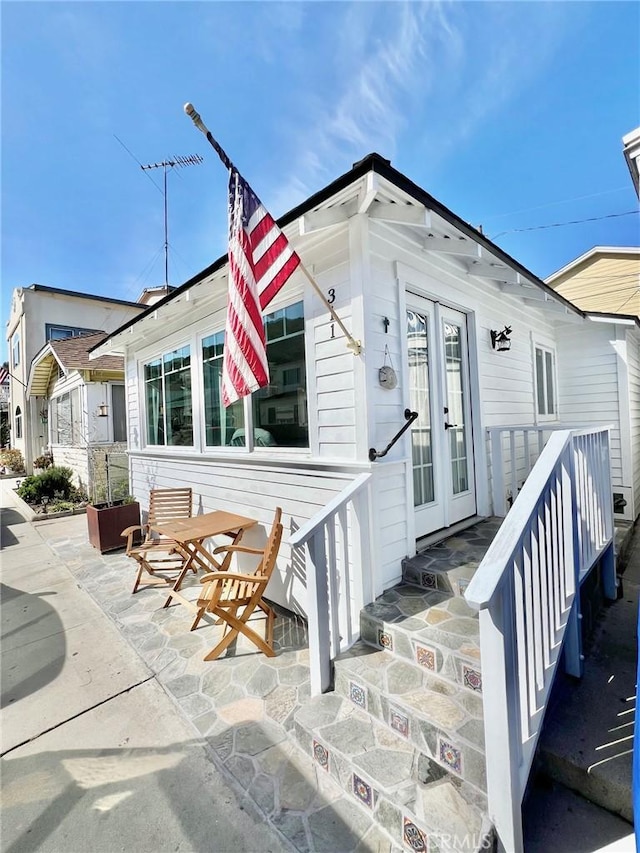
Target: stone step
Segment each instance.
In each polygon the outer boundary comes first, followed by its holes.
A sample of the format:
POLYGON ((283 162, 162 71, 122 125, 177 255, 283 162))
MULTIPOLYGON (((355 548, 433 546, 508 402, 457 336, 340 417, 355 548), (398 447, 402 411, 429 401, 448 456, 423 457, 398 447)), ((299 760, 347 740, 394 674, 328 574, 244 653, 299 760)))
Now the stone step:
POLYGON ((482 848, 484 827, 483 818, 486 812, 486 796, 453 771, 449 771, 441 764, 346 699, 334 693, 313 697, 295 716, 295 733, 299 746, 319 764, 389 835, 393 842, 415 851, 439 850, 443 853, 449 850, 474 851, 482 848))
POLYGON ((374 602, 362 609, 360 616, 361 639, 369 645, 383 650, 441 676, 453 684, 458 684, 474 692, 481 693, 482 687, 478 614, 465 603, 464 599, 436 591, 420 589, 410 584, 403 583, 387 591, 374 602))
POLYGON ((402 560, 402 575, 404 581, 428 590, 435 590, 457 596, 462 596, 475 571, 482 560, 503 519, 490 518, 465 530, 459 534, 433 545, 413 557, 402 560))
POLYGON ((372 716, 409 742, 418 750, 431 756, 448 771, 458 773, 484 791, 486 787, 484 766, 483 698, 475 691, 439 677, 425 668, 397 658, 385 651, 377 651, 359 641, 347 652, 334 661, 334 685, 335 692, 372 716))

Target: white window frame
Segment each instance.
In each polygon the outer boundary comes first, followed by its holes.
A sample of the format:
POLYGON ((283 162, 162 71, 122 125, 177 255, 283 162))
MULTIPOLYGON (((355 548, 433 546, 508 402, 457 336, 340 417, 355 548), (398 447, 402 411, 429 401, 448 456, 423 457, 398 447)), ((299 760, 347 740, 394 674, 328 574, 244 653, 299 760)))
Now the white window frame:
POLYGON ((139 356, 139 386, 142 390, 140 402, 142 415, 141 424, 143 428, 143 447, 156 452, 166 452, 170 454, 181 453, 192 453, 199 448, 200 439, 195 410, 195 403, 201 387, 197 377, 198 373, 197 366, 201 363, 201 359, 196 351, 194 359, 194 340, 182 338, 174 341, 170 337, 160 349, 151 350, 143 355, 139 356), (166 430, 165 431, 165 442, 161 444, 153 444, 148 441, 148 414, 145 372, 146 365, 159 359, 162 363, 164 356, 183 348, 188 348, 190 361, 189 365, 191 392, 192 444, 186 445, 166 443, 166 430))
POLYGON ((547 342, 534 339, 532 343, 533 378, 535 423, 555 422, 559 420, 557 365, 557 353, 555 347, 547 342), (545 412, 540 411, 538 392, 538 361, 537 354, 539 350, 542 354, 543 374, 543 392, 545 407, 545 412), (549 413, 547 409, 549 394, 549 373, 547 361, 547 356, 551 356, 551 371, 553 412, 549 413))
MULTIPOLYGON (((310 455, 312 436, 309 406, 310 389, 309 382, 309 361, 307 344, 309 327, 307 318, 308 308, 304 295, 301 293, 284 301, 276 300, 265 309, 265 314, 271 314, 302 302, 304 327, 302 335, 304 343, 304 368, 301 372, 306 384, 307 446, 301 447, 278 445, 263 447, 258 446, 254 440, 253 394, 246 396, 242 401, 244 408, 244 426, 246 438, 246 445, 206 445, 206 426, 204 422, 205 411, 204 404, 200 407, 198 420, 201 438, 201 453, 206 454, 216 454, 245 455, 250 452, 267 455, 310 455)), ((196 380, 201 384, 199 388, 200 399, 204 400, 203 342, 206 338, 224 331, 218 324, 198 334, 197 347, 197 362, 195 374, 192 375, 192 389, 196 380)), ((264 428, 268 429, 268 423, 264 428)))

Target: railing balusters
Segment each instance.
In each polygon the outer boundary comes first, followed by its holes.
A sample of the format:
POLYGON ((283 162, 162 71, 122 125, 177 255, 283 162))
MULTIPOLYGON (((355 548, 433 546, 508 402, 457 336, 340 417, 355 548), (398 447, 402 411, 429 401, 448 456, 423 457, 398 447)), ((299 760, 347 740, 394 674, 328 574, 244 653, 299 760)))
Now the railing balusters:
MULTIPOLYGON (((579 677, 582 667, 578 585, 597 560, 601 561, 606 596, 615 595, 612 534, 613 524, 607 428, 588 431, 554 430, 464 594, 469 604, 480 610, 480 645, 483 668, 488 799, 502 848, 520 853, 523 846, 519 812, 546 706, 562 648, 567 672, 579 677)), ((515 429, 509 431, 511 482, 517 467, 515 429)), ((490 431, 492 459, 502 438, 503 430, 490 431)), ((522 428, 525 463, 530 456, 529 432, 522 428)), ((505 484, 494 483, 493 495, 499 495, 505 484)))
POLYGON ((358 632, 354 622, 359 618, 359 612, 371 590, 370 578, 363 575, 369 564, 370 542, 370 473, 362 473, 319 512, 288 539, 292 548, 305 546, 307 581, 309 646, 312 696, 327 690, 331 682, 331 662, 341 649, 350 646, 357 638, 358 632))

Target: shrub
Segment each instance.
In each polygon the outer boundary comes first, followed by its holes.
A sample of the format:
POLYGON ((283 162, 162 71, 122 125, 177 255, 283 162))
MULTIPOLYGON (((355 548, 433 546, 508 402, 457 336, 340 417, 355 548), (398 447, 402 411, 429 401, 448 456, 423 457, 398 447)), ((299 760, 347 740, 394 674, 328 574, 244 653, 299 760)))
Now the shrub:
POLYGON ((69 468, 52 466, 40 474, 26 477, 17 491, 18 496, 28 503, 35 504, 41 503, 43 498, 68 500, 74 495, 75 489, 71 481, 74 472, 69 468))
POLYGON ((15 472, 18 473, 24 472, 24 460, 21 452, 16 449, 6 449, 0 451, 0 464, 9 468, 15 472))

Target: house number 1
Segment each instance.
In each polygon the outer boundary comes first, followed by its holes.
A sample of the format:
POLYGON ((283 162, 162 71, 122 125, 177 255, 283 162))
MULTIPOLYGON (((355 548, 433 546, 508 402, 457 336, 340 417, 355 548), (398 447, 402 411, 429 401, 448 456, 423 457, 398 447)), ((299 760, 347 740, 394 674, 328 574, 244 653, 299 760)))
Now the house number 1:
MULTIPOLYGON (((330 288, 328 291, 327 301, 331 306, 335 301, 335 288, 330 288)), ((332 322, 330 326, 331 332, 331 338, 334 339, 335 337, 335 324, 332 322)))

